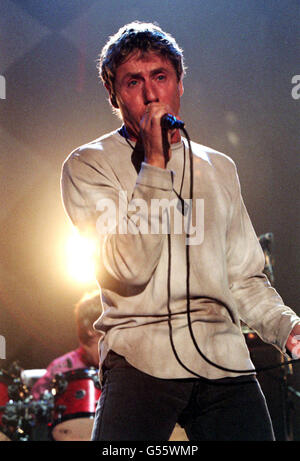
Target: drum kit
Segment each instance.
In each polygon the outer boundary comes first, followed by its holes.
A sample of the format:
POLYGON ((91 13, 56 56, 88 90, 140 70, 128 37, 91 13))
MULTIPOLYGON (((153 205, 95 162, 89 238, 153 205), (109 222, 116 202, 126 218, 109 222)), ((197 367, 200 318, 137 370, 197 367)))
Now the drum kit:
MULTIPOLYGON (((22 370, 17 363, 14 363, 9 371, 0 370, 0 441, 89 441, 91 437, 97 402, 101 394, 98 378, 98 370, 94 368, 77 369, 62 373, 56 374, 51 383, 51 389, 44 392, 39 400, 34 399, 30 391, 37 380, 42 377, 46 370, 35 369, 31 370, 22 370)), ((189 440, 183 430, 177 423, 169 439, 169 441, 184 441, 189 440)))
POLYGON ((98 370, 94 368, 78 369, 64 373, 56 374, 51 383, 51 388, 43 393, 39 400, 34 399, 30 392, 34 384, 47 370, 23 370, 15 362, 9 371, 0 370, 0 441, 90 441, 97 402, 101 393, 98 377, 98 370))

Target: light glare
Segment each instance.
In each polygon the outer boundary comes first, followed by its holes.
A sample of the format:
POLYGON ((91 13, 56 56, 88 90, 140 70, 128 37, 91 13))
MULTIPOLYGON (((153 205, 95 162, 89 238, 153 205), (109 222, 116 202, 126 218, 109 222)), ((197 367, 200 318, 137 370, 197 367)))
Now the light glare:
POLYGON ((96 279, 95 274, 95 260, 96 246, 95 242, 91 239, 83 237, 78 233, 75 229, 72 234, 68 237, 66 245, 67 271, 70 277, 74 280, 80 283, 84 283, 95 282, 96 279))

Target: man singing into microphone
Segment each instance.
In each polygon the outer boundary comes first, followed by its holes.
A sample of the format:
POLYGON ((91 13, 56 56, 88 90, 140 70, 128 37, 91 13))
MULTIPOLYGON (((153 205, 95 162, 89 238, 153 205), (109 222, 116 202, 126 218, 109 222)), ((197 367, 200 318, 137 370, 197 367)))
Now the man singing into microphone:
POLYGON ((99 61, 100 76, 108 92, 111 104, 124 123, 121 128, 75 150, 64 163, 62 175, 62 192, 65 209, 75 226, 82 232, 93 235, 99 246, 97 278, 102 291, 104 313, 94 326, 103 334, 100 344, 102 394, 98 405, 92 439, 104 441, 168 440, 177 421, 184 427, 189 440, 273 440, 274 436, 264 397, 261 392, 240 325, 240 320, 259 333, 264 341, 294 356, 300 331, 300 318, 282 300, 263 274, 264 256, 242 200, 235 164, 228 156, 196 143, 189 144, 178 129, 170 127, 165 121, 166 113, 178 119, 183 88, 184 66, 182 52, 173 37, 155 25, 135 22, 120 29, 103 48, 99 61), (188 216, 201 227, 203 238, 189 242, 189 228, 177 226, 188 216), (193 154, 193 175, 190 170, 190 146, 193 154), (189 196, 193 176, 193 201, 189 196), (197 212, 204 214, 202 219, 197 220, 197 212), (166 219, 168 232, 162 232, 166 219))

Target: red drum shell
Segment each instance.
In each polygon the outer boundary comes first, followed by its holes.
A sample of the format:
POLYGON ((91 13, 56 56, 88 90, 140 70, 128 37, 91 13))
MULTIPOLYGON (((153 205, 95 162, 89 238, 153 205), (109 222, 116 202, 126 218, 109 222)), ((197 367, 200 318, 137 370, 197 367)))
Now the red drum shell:
POLYGON ((53 387, 55 388, 54 418, 52 434, 55 440, 89 440, 95 414, 97 403, 101 394, 101 389, 97 386, 98 374, 98 370, 92 369, 77 369, 60 375, 57 381, 57 385, 53 387), (59 379, 63 381, 63 389, 60 388, 59 379))
MULTIPOLYGON (((8 386, 12 383, 12 379, 9 375, 4 372, 0 370, 0 407, 4 407, 8 402, 9 401, 8 386)), ((3 411, 0 410, 0 430, 2 426, 2 421, 3 411)))
MULTIPOLYGON (((6 405, 9 401, 9 396, 8 387, 13 381, 12 377, 5 372, 1 370, 0 371, 0 407, 5 407, 6 405)), ((0 442, 3 441, 9 441, 10 439, 5 435, 5 431, 2 419, 4 411, 0 410, 0 442)))

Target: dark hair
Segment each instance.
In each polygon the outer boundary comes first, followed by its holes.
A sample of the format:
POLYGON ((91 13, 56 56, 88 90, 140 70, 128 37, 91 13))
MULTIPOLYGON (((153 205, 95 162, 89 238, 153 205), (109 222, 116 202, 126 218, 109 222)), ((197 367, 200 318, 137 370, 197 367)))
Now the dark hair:
POLYGON ((123 26, 115 35, 110 37, 107 43, 103 48, 99 58, 97 67, 101 78, 104 84, 110 91, 113 96, 114 92, 114 84, 117 67, 125 61, 129 55, 135 51, 139 50, 143 52, 153 51, 158 53, 171 61, 175 69, 177 75, 178 81, 183 77, 185 70, 182 50, 181 50, 173 37, 169 34, 165 32, 157 25, 150 23, 144 23, 136 21, 123 26))
POLYGON ((92 292, 84 294, 80 300, 75 306, 75 318, 76 320, 78 337, 81 343, 86 344, 89 342, 90 338, 89 331, 93 329, 93 323, 99 318, 102 311, 102 304, 100 296, 100 292, 97 290, 92 292))

